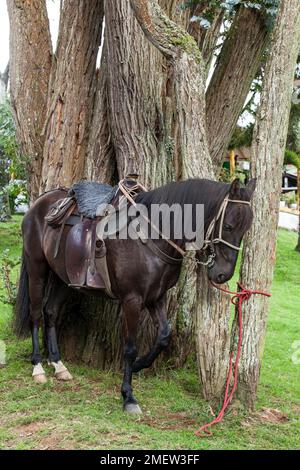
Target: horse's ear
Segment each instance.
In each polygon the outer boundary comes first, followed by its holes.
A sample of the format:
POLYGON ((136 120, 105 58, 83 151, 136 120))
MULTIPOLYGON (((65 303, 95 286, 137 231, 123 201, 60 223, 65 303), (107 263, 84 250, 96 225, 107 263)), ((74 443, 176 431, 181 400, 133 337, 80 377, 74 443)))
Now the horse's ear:
POLYGON ((250 195, 250 199, 251 198, 254 192, 256 187, 256 182, 257 180, 258 179, 254 178, 252 179, 247 183, 246 187, 250 195))
POLYGON ((239 178, 237 178, 233 180, 230 187, 229 194, 230 198, 231 197, 240 195, 239 194, 241 186, 239 178))

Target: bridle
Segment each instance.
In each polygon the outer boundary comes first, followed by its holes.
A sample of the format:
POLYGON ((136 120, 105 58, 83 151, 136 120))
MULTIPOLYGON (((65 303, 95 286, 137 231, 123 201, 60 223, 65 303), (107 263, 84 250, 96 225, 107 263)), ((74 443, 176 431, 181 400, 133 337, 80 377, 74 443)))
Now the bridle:
POLYGON ((209 225, 205 235, 204 244, 200 251, 200 254, 206 254, 207 249, 209 252, 206 261, 202 261, 197 258, 197 263, 211 268, 214 263, 214 259, 216 255, 214 245, 221 243, 228 246, 236 251, 240 251, 241 247, 232 244, 222 238, 222 234, 223 228, 226 209, 229 203, 237 203, 241 204, 250 205, 250 201, 230 199, 228 194, 224 199, 220 207, 216 216, 212 220, 209 225), (214 234, 216 225, 219 220, 220 220, 218 235, 215 239, 214 234))
MULTIPOLYGON (((206 232, 203 246, 200 250, 194 249, 200 252, 201 255, 206 254, 206 251, 209 251, 206 261, 202 261, 198 259, 192 259, 197 263, 211 268, 215 263, 214 259, 216 255, 214 245, 222 243, 239 252, 241 248, 230 243, 222 238, 222 233, 226 209, 229 203, 236 203, 250 205, 250 201, 229 199, 229 195, 226 195, 215 217, 211 221, 206 232), (214 238, 215 227, 220 218, 218 237, 214 238)), ((138 183, 131 188, 130 189, 124 185, 124 180, 119 182, 119 189, 123 195, 132 205, 136 206, 134 199, 139 189, 147 191, 145 187, 138 183)), ((177 262, 181 262, 183 258, 188 253, 180 247, 174 242, 163 235, 159 229, 155 227, 148 217, 142 216, 162 237, 170 245, 181 255, 181 258, 174 258, 163 253, 170 261, 177 262)))

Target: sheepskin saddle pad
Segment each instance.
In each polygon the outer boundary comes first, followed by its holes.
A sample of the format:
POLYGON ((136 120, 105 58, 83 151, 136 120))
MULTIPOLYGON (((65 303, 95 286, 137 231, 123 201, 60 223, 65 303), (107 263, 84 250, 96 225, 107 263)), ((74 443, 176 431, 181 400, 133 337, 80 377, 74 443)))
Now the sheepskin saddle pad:
POLYGON ((68 196, 76 198, 78 212, 85 217, 92 218, 99 216, 99 207, 109 204, 113 199, 117 191, 117 187, 113 187, 107 184, 95 182, 82 181, 82 182, 75 183, 69 191, 68 196))

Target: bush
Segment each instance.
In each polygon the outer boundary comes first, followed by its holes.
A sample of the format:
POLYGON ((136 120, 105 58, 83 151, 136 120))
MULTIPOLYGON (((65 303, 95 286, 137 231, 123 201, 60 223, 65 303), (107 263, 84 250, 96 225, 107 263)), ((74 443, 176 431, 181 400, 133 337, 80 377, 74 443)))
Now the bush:
POLYGON ((0 260, 1 275, 4 287, 4 291, 0 293, 0 300, 4 303, 11 304, 9 305, 14 305, 16 301, 18 287, 17 283, 12 281, 11 273, 12 269, 20 264, 20 258, 11 257, 8 248, 2 252, 0 260))
POLYGON ((18 205, 23 204, 27 204, 29 201, 28 193, 27 189, 26 184, 24 181, 18 180, 13 180, 15 181, 12 181, 4 188, 4 192, 7 194, 9 202, 10 208, 11 213, 15 213, 18 206, 18 205))
POLYGON ((26 169, 27 163, 26 157, 21 154, 16 140, 15 129, 10 103, 8 101, 1 105, 0 106, 0 189, 2 194, 0 212, 2 215, 0 220, 5 220, 9 214, 9 211, 13 213, 19 204, 28 202, 28 194, 25 181, 27 173, 26 169), (7 198, 9 201, 9 209, 6 209, 6 204, 7 198))
POLYGON ((11 214, 9 200, 8 196, 6 192, 2 190, 0 190, 0 222, 4 222, 10 219, 11 218, 11 214))

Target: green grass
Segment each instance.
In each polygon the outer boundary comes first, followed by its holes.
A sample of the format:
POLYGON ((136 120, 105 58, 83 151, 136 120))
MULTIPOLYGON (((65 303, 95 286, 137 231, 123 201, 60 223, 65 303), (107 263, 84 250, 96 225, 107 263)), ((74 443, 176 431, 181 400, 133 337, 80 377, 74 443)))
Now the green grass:
MULTIPOLYGON (((29 358, 31 348, 29 340, 17 341, 10 332, 11 306, 0 302, 0 338, 5 341, 7 349, 7 366, 0 370, 0 448, 33 449, 243 449, 290 449, 299 448, 300 438, 300 389, 299 382, 300 364, 294 364, 291 359, 293 342, 300 340, 300 278, 299 274, 300 254, 295 252, 296 234, 280 230, 278 239, 277 260, 264 357, 257 404, 258 411, 264 407, 278 409, 288 417, 281 423, 273 423, 239 412, 233 407, 220 425, 214 428, 212 437, 200 440, 192 432, 211 418, 208 405, 200 396, 198 379, 193 363, 181 370, 162 372, 156 375, 142 374, 134 379, 134 388, 144 412, 143 417, 135 418, 122 413, 119 393, 121 374, 100 371, 77 365, 68 364, 75 381, 67 383, 59 383, 53 378, 52 371, 47 368, 49 380, 45 386, 38 386, 32 382, 29 358)), ((9 248, 11 257, 20 254, 21 244, 19 229, 20 217, 15 217, 13 222, 0 224, 0 257, 3 250, 9 248)), ((14 269, 13 278, 18 274, 14 269)))

